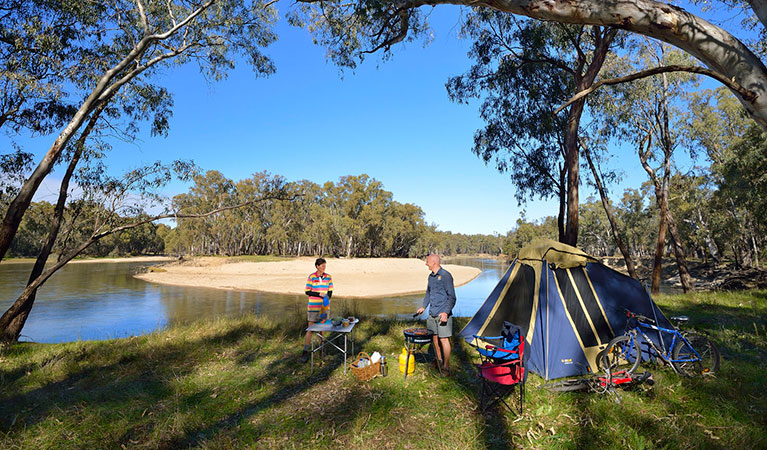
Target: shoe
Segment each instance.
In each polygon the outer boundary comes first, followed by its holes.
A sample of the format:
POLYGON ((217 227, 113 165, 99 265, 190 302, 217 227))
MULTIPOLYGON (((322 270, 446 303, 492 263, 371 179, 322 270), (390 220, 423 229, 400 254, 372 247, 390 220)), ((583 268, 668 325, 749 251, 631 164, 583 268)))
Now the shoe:
POLYGON ((443 367, 440 372, 442 377, 450 377, 451 374, 450 369, 449 367, 443 367))
POLYGON ((302 363, 304 363, 308 362, 309 358, 309 352, 305 350, 302 352, 301 359, 302 363))

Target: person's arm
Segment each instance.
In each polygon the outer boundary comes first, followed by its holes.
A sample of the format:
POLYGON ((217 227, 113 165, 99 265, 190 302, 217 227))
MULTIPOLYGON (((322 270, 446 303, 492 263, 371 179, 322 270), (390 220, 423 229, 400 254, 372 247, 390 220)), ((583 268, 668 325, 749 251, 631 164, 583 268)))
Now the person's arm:
POLYGON ((444 280, 446 287, 446 291, 448 303, 448 309, 446 312, 450 315, 456 303, 456 297, 453 278, 449 271, 444 278, 444 280))
POLYGON ((333 284, 332 278, 329 274, 329 280, 327 295, 330 300, 332 297, 334 285, 333 284))

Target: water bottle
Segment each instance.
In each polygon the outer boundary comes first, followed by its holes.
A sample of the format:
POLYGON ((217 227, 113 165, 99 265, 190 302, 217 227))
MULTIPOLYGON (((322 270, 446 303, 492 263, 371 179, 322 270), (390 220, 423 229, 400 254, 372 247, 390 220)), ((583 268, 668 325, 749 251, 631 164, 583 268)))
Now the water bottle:
POLYGON ((380 367, 381 375, 385 378, 387 374, 386 359, 384 355, 382 355, 380 361, 380 367))

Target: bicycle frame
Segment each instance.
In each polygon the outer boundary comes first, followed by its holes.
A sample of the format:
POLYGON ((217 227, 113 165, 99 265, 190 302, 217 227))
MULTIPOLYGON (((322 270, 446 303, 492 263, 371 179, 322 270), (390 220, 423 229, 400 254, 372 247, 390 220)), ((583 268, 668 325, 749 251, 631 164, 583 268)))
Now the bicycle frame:
MULTIPOLYGON (((673 363, 679 363, 699 361, 701 358, 700 354, 695 350, 683 334, 677 330, 660 327, 655 325, 642 322, 638 319, 636 319, 637 326, 632 328, 628 328, 624 334, 629 337, 629 345, 625 346, 624 350, 633 348, 633 342, 637 335, 641 335, 648 344, 648 356, 653 356, 652 351, 654 351, 656 356, 672 367, 674 371, 678 373, 677 369, 673 363), (657 346, 653 340, 649 338, 642 328, 650 329, 657 331, 660 337, 662 332, 667 335, 671 335, 671 342, 666 351, 664 351, 657 346), (672 358, 672 352, 678 340, 682 341, 691 349, 694 354, 694 358, 676 360, 672 358)), ((640 355, 637 355, 641 358, 642 349, 640 345, 640 355)))

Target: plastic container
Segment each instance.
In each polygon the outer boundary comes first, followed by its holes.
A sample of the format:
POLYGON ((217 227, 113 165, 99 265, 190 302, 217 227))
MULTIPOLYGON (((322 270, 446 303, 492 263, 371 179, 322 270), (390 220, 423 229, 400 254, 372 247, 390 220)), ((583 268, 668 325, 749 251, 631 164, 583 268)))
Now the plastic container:
POLYGON ((399 368, 400 372, 404 374, 407 364, 407 374, 410 374, 414 372, 415 364, 414 357, 412 353, 408 354, 407 349, 403 348, 402 352, 399 356, 399 368))

